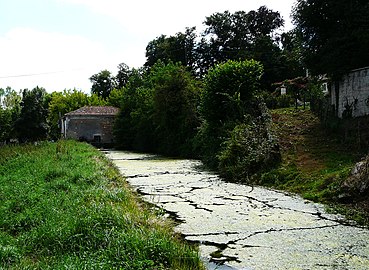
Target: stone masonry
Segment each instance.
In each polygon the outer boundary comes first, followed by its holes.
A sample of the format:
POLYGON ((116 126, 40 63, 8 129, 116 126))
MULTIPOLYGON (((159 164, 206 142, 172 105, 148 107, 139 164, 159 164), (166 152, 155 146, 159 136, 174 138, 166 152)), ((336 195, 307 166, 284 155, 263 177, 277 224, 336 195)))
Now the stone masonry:
POLYGON ((90 142, 90 143, 100 145, 114 145, 113 129, 114 121, 116 116, 119 111, 117 108, 108 106, 87 106, 79 109, 75 111, 65 114, 65 115, 62 121, 62 129, 61 131, 64 137, 68 139, 73 139, 90 142))

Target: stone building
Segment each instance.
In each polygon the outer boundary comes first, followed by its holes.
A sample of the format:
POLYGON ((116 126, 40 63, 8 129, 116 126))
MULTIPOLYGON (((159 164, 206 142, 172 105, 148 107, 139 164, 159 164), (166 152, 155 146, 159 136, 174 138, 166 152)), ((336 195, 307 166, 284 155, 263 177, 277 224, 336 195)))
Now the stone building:
POLYGON ((114 121, 120 109, 109 106, 86 106, 66 114, 64 116, 61 123, 61 132, 64 138, 85 141, 97 146, 111 146, 114 144, 113 129, 114 121))
POLYGON ((336 89, 336 85, 332 83, 330 94, 330 99, 331 105, 335 107, 337 115, 340 118, 347 116, 357 117, 362 116, 369 115, 369 66, 364 68, 358 69, 352 71, 343 77, 338 83, 338 89, 336 89))

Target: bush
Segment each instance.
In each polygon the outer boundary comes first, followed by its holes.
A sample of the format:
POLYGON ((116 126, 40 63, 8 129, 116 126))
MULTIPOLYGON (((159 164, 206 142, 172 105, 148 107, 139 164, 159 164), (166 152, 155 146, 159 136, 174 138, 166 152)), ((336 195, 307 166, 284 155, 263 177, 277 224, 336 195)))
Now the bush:
POLYGON ((261 64, 253 60, 247 60, 245 61, 229 61, 211 69, 205 79, 205 84, 201 99, 201 105, 200 112, 204 121, 196 139, 197 145, 200 150, 203 161, 209 166, 216 168, 218 163, 217 156, 221 148, 221 144, 229 137, 229 132, 233 130, 235 126, 242 122, 246 115, 255 115, 253 109, 254 98, 259 90, 259 84, 263 69, 261 64))
POLYGON ((235 181, 250 182, 250 176, 251 176, 259 172, 270 168, 280 162, 281 158, 277 139, 273 136, 270 130, 270 117, 264 105, 261 103, 259 104, 262 114, 258 117, 249 119, 235 127, 230 134, 229 138, 222 144, 222 149, 218 155, 219 165, 219 171, 221 175, 228 179, 235 181))
POLYGON ((290 107, 294 105, 294 99, 290 94, 284 95, 280 95, 279 93, 273 92, 274 93, 267 92, 263 92, 261 95, 268 108, 271 109, 286 108, 290 107))

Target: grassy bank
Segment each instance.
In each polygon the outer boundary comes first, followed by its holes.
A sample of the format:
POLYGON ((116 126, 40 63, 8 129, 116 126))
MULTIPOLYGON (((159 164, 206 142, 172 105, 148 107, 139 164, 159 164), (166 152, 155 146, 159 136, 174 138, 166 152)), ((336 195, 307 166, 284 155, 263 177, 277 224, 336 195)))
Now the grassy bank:
POLYGON ((60 141, 56 143, 43 143, 39 145, 14 146, 0 148, 0 269, 203 269, 196 249, 181 242, 173 232, 171 224, 156 212, 139 201, 129 189, 120 174, 103 155, 89 145, 70 141, 60 141))
POLYGON ((350 218, 352 218, 362 224, 369 224, 369 209, 366 209, 365 202, 361 205, 355 204, 339 204, 340 188, 342 182, 346 179, 355 163, 363 156, 360 153, 348 144, 343 143, 337 135, 328 133, 320 124, 319 119, 308 109, 305 110, 301 109, 297 110, 290 108, 288 109, 280 109, 272 111, 274 129, 279 139, 282 157, 282 162, 279 167, 262 176, 260 184, 270 186, 289 191, 301 194, 304 198, 332 205, 350 218))

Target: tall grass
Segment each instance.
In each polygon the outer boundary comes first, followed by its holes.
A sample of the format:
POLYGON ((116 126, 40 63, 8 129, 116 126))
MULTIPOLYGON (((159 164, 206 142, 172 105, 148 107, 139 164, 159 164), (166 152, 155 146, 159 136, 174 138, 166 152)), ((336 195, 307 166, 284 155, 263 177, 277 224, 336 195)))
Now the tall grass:
POLYGON ((42 143, 38 145, 13 146, 0 148, 0 269, 203 269, 196 248, 184 244, 173 232, 171 224, 155 211, 137 199, 117 170, 103 155, 89 145, 70 141, 60 141, 56 143, 42 143))

